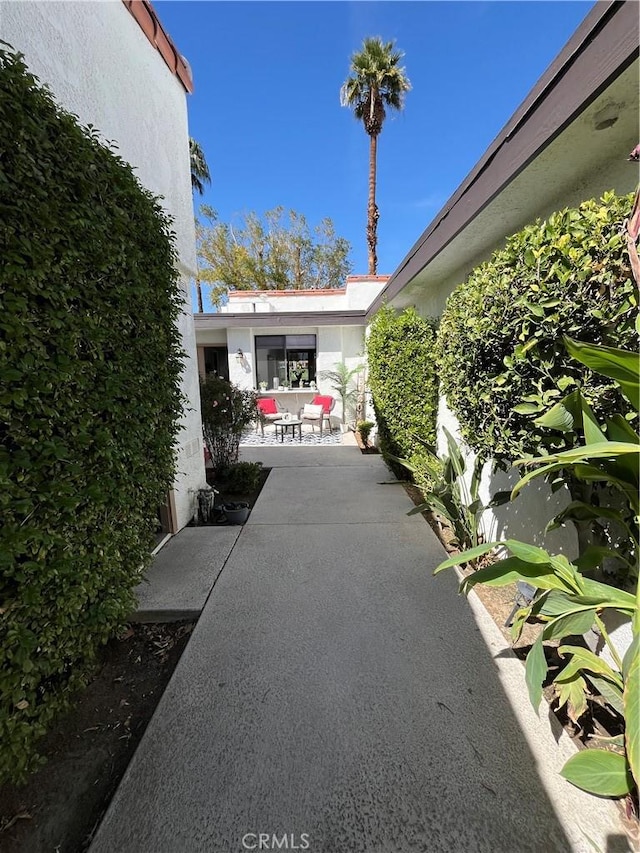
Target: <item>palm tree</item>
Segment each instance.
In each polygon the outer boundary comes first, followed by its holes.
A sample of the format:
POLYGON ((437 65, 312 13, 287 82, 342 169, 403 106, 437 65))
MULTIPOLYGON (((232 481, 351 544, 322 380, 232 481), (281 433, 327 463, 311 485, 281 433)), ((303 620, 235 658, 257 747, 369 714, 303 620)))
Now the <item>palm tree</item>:
POLYGON ((211 178, 209 170, 204 154, 200 145, 193 138, 189 138, 189 147, 191 176, 192 190, 200 195, 204 195, 205 183, 210 184, 211 178))
POLYGON ((377 275, 377 257, 376 253, 378 210, 375 199, 376 181, 377 138, 381 131, 386 115, 385 106, 401 112, 404 102, 404 94, 412 88, 404 69, 398 65, 405 53, 394 48, 394 42, 383 43, 380 37, 364 38, 362 49, 351 56, 350 75, 342 86, 340 93, 341 105, 352 108, 356 119, 362 120, 366 133, 370 136, 369 181, 367 232, 369 275, 377 275))
MULTIPOLYGON (((189 142, 190 163, 192 191, 202 195, 204 194, 204 183, 211 184, 211 178, 208 166, 203 152, 198 142, 190 137, 189 142)), ((196 279, 196 285, 198 305, 198 312, 203 314, 203 306, 201 284, 199 274, 196 279)))

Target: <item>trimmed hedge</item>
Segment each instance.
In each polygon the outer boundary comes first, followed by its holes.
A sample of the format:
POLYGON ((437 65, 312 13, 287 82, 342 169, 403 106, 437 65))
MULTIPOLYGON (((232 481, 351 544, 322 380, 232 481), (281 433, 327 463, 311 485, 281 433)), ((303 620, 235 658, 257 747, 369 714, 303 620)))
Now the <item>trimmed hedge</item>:
POLYGON ((632 195, 619 197, 610 191, 599 200, 588 200, 575 209, 564 209, 508 238, 506 245, 480 266, 449 297, 438 331, 437 353, 442 391, 457 416, 466 442, 483 457, 492 457, 505 464, 527 454, 537 454, 567 446, 564 435, 535 424, 536 419, 560 399, 579 387, 600 421, 616 412, 630 413, 630 407, 611 380, 584 367, 567 354, 562 335, 585 342, 631 349, 638 348, 634 324, 637 313, 637 296, 626 251, 622 224, 632 209, 632 195))
POLYGON ((389 306, 384 306, 373 316, 367 341, 368 377, 378 427, 381 449, 385 459, 397 476, 408 479, 408 470, 389 459, 390 454, 406 459, 417 469, 414 478, 417 484, 428 488, 433 484, 425 463, 424 443, 435 446, 438 399, 438 384, 434 359, 435 335, 435 322, 419 316, 415 309, 409 308, 399 313, 389 306))
POLYGON ((96 651, 131 612, 135 603, 132 591, 149 559, 157 510, 174 478, 174 449, 182 403, 179 387, 182 357, 176 324, 181 305, 170 220, 156 199, 141 186, 129 165, 101 144, 94 128, 81 129, 75 117, 58 108, 51 95, 28 71, 20 55, 0 49, 0 275, 0 433, 0 514, 3 522, 0 534, 0 780, 21 781, 39 762, 35 743, 84 677, 96 651))

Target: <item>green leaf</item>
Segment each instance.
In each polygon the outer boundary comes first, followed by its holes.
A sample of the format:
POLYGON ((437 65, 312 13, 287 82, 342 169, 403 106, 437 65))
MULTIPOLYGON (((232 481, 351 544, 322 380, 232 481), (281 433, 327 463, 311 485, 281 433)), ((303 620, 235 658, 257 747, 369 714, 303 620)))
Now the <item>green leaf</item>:
POLYGON ((614 458, 619 455, 640 455, 640 445, 629 442, 618 442, 603 441, 583 447, 578 447, 552 455, 537 457, 533 459, 519 459, 513 464, 520 465, 524 464, 573 463, 590 459, 609 458, 614 458))
MULTIPOLYGON (((498 561, 492 565, 474 572, 463 579, 461 583, 461 592, 467 592, 477 584, 482 584, 492 587, 504 586, 522 580, 526 582, 534 582, 533 585, 541 589, 566 589, 566 584, 558 577, 549 564, 543 565, 525 562, 513 556, 498 561)), ((468 554, 468 550, 462 554, 468 554)))
POLYGON ((519 414, 528 415, 532 414, 536 414, 540 410, 540 406, 532 403, 521 403, 513 406, 513 411, 519 414))
POLYGON ((591 673, 586 673, 587 680, 592 684, 595 689, 610 706, 620 715, 624 715, 623 698, 623 691, 618 686, 613 684, 606 679, 595 675, 591 673))
POLYGON ((585 671, 606 679, 621 690, 623 689, 623 683, 621 675, 613 669, 605 660, 584 647, 563 645, 558 648, 559 655, 571 655, 571 660, 555 679, 559 681, 571 678, 578 672, 585 671))
POLYGON ((585 435, 585 445, 589 446, 595 444, 602 442, 606 442, 607 438, 601 430, 593 411, 584 398, 581 396, 582 425, 585 435))
POLYGON ((460 565, 471 561, 490 552, 495 548, 504 543, 498 542, 490 542, 479 545, 460 554, 452 557, 444 561, 433 571, 434 576, 447 568, 460 565))
POLYGON ((595 620, 595 609, 580 609, 576 608, 574 611, 557 617, 545 626, 542 637, 546 640, 558 639, 570 635, 581 635, 587 632, 592 627, 595 620))
POLYGON ((547 670, 547 665, 541 636, 538 636, 527 656, 526 663, 525 677, 531 703, 538 714, 539 707, 542 696, 542 684, 546 676, 547 670))
POLYGON ((587 344, 565 337, 564 342, 571 356, 593 370, 617 381, 621 389, 636 410, 640 409, 640 367, 637 353, 610 347, 598 346, 587 344))
POLYGON ((528 563, 544 565, 550 563, 550 555, 544 550, 536 546, 516 540, 509 539, 504 542, 505 547, 516 557, 528 563))
POLYGON ((640 437, 623 417, 619 415, 615 415, 611 418, 607 419, 607 435, 610 441, 629 441, 633 443, 640 443, 640 437))
POLYGON ((587 703, 585 693, 586 685, 585 681, 581 676, 576 674, 571 679, 559 681, 556 679, 554 682, 559 702, 559 708, 567 704, 569 717, 575 722, 587 711, 587 703))
POLYGON ((623 697, 625 720, 625 738, 627 757, 636 783, 640 788, 640 636, 636 635, 629 650, 630 654, 626 661, 626 676, 623 697))
POLYGON ((562 432, 569 432, 573 430, 574 426, 574 420, 572 416, 562 403, 556 403, 552 408, 543 415, 534 421, 535 424, 542 427, 562 432))
POLYGON ((614 752, 594 749, 585 749, 572 756, 562 769, 561 774, 565 779, 580 788, 590 793, 606 797, 623 797, 632 790, 633 781, 626 758, 614 752))

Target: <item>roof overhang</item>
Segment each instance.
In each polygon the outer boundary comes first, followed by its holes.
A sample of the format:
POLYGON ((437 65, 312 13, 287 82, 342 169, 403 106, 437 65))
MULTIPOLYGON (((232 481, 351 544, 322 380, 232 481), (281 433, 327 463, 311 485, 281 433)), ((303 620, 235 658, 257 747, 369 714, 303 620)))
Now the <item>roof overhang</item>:
POLYGON ((186 60, 180 53, 168 33, 164 28, 150 0, 121 0, 137 22, 150 43, 158 52, 169 69, 177 77, 187 93, 192 93, 194 88, 191 70, 186 60))
POLYGON ((475 265, 501 243, 504 237, 541 215, 614 187, 625 191, 634 187, 638 171, 626 161, 628 153, 638 142, 638 77, 639 23, 636 2, 598 2, 475 167, 411 249, 367 312, 369 318, 385 300, 399 307, 414 303, 417 292, 460 271, 461 281, 475 265), (595 129, 597 115, 608 103, 619 107, 618 121, 604 132, 595 129))
POLYGON ((253 312, 231 313, 204 313, 194 314, 194 322, 196 333, 201 330, 245 327, 260 328, 270 328, 308 326, 365 326, 367 321, 367 312, 363 310, 347 311, 289 312, 253 312))

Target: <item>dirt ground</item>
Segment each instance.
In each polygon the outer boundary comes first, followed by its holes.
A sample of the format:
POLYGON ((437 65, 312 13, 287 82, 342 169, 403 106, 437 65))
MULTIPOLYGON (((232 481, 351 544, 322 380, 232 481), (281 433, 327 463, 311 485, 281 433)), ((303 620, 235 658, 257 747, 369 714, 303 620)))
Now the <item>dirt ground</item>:
POLYGON ((193 629, 193 623, 175 623, 166 625, 132 625, 102 649, 97 670, 87 689, 77 696, 70 710, 58 719, 57 723, 41 743, 40 753, 47 758, 47 764, 30 778, 26 786, 19 788, 8 785, 0 786, 0 850, 4 853, 77 853, 87 849, 99 822, 171 676, 193 629))

